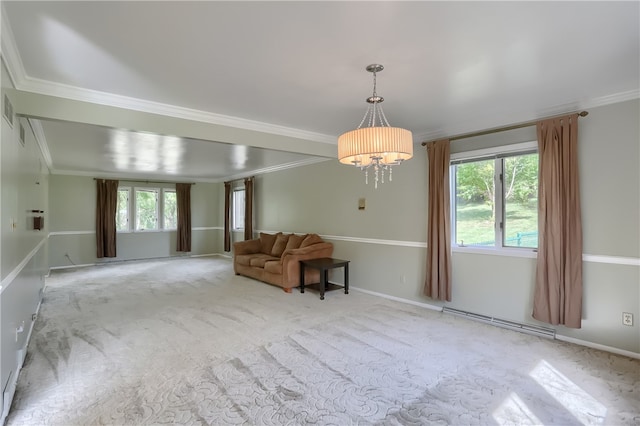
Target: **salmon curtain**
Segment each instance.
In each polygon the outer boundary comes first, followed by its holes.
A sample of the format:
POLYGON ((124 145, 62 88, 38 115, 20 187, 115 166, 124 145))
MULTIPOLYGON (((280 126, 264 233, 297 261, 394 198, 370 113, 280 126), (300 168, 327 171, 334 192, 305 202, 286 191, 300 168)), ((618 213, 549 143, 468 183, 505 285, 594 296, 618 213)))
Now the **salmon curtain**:
POLYGON ((578 113, 568 116, 544 120, 537 123, 538 147, 539 154, 538 249, 534 298, 533 317, 538 320, 555 325, 561 324, 573 328, 581 328, 582 306, 582 232, 578 164, 578 113))
POLYGON ((452 275, 451 252, 451 226, 449 180, 450 144, 448 139, 427 143, 428 167, 428 207, 426 277, 424 288, 424 294, 431 298, 446 301, 451 301, 451 279, 452 275))
POLYGON ((231 182, 224 182, 225 191, 224 212, 224 252, 231 252, 231 246, 230 223, 230 204, 231 186, 231 182))
POLYGON ((176 251, 181 252, 191 252, 191 247, 192 228, 191 223, 191 199, 190 195, 191 185, 190 183, 176 183, 177 213, 177 246, 176 251))
POLYGON ((244 179, 245 191, 245 208, 244 239, 249 240, 253 239, 253 195, 254 177, 244 179))
POLYGON ((118 194, 118 180, 112 180, 96 179, 96 184, 97 194, 96 201, 96 230, 97 258, 112 257, 116 257, 116 221, 118 194))

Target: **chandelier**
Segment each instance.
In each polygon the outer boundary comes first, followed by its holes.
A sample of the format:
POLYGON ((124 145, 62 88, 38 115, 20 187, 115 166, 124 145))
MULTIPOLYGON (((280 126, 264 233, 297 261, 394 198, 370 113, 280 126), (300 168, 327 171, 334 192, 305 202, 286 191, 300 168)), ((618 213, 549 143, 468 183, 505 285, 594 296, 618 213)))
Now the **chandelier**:
POLYGON ((377 189, 379 179, 383 184, 385 171, 388 171, 388 180, 392 181, 392 166, 399 165, 413 156, 413 143, 411 131, 390 126, 380 104, 385 100, 376 93, 376 73, 382 71, 384 67, 378 64, 372 64, 366 67, 367 71, 373 73, 373 95, 365 100, 369 104, 365 114, 357 129, 342 134, 338 139, 338 158, 340 163, 353 165, 365 171, 365 181, 368 185, 368 169, 372 168, 374 172, 375 188, 377 189))

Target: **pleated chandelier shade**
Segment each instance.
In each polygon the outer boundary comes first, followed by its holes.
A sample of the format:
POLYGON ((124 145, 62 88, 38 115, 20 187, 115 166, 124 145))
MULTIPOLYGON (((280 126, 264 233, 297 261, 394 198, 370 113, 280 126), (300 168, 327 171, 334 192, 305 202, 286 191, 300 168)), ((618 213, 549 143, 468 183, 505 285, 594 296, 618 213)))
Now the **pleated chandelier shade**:
POLYGON ((365 171, 365 179, 368 184, 368 169, 373 168, 375 175, 375 185, 376 189, 379 179, 384 184, 384 175, 387 170, 390 182, 392 178, 392 166, 398 165, 413 157, 413 141, 411 131, 395 127, 390 127, 380 104, 385 100, 376 94, 376 73, 385 68, 378 64, 367 65, 367 71, 372 72, 374 77, 373 95, 367 99, 369 106, 358 128, 343 134, 338 138, 338 158, 341 163, 353 165, 365 171), (362 127, 365 122, 368 127, 362 127))

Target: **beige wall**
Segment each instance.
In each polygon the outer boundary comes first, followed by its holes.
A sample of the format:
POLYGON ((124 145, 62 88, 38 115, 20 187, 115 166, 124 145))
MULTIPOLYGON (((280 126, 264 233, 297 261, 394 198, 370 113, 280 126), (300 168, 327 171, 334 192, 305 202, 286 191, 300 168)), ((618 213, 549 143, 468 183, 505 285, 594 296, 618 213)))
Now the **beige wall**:
MULTIPOLYGON (((316 232, 334 240, 336 257, 351 259, 351 284, 355 287, 423 303, 441 305, 421 295, 425 269, 427 165, 425 150, 416 144, 413 159, 394 169, 393 182, 373 188, 371 176, 369 185, 365 185, 363 173, 354 168, 331 161, 259 176, 256 180, 256 227, 259 231, 316 232), (366 198, 366 209, 362 211, 357 208, 358 198, 366 198)), ((558 335, 640 354, 639 228, 640 206, 639 144, 640 134, 638 123, 640 101, 636 100, 592 109, 588 117, 580 119, 579 137, 585 262, 584 267, 584 311, 583 328, 579 330, 557 327, 558 335), (622 326, 622 312, 634 313, 634 327, 622 326)), ((455 251, 453 255, 453 301, 446 306, 507 320, 542 325, 531 318, 535 262, 534 254, 529 258, 470 253, 455 251)), ((535 140, 535 127, 452 142, 452 153, 506 144, 535 140)))
POLYGON ((579 131, 583 226, 584 230, 584 253, 599 255, 640 257, 640 138, 639 134, 640 110, 640 101, 636 100, 591 110, 587 118, 581 119, 579 131))
POLYGON ((1 178, 2 188, 0 202, 2 223, 0 227, 1 237, 1 268, 2 279, 5 279, 46 236, 50 217, 47 204, 48 192, 48 171, 40 156, 40 152, 27 120, 15 117, 13 129, 2 118, 2 161, 1 178), (33 231, 33 219, 35 215, 44 216, 44 229, 40 231, 33 231), (24 147, 19 141, 19 125, 24 126, 26 138, 24 147), (44 213, 33 213, 32 210, 44 211, 44 213))
POLYGON ((418 149, 417 159, 394 169, 392 183, 379 184, 378 190, 374 189, 371 171, 369 178, 369 185, 365 185, 364 173, 353 167, 347 167, 332 160, 308 166, 260 176, 256 180, 256 201, 258 213, 256 223, 258 229, 315 232, 330 235, 409 241, 425 241, 426 221, 423 213, 426 209, 426 179, 423 166, 425 153, 418 149), (358 210, 359 198, 365 198, 366 210, 358 210))
MULTIPOLYGON (((50 179, 50 202, 52 215, 49 242, 49 266, 53 268, 72 266, 72 264, 83 265, 111 261, 182 256, 183 254, 175 251, 176 241, 176 231, 140 232, 118 233, 116 238, 117 244, 117 258, 96 259, 95 218, 96 192, 94 179, 90 177, 58 175, 52 175, 50 179)), ((221 231, 216 227, 220 220, 221 210, 218 205, 220 184, 214 183, 196 183, 191 189, 192 223, 192 248, 191 255, 205 255, 219 252, 219 235, 221 231)), ((127 186, 163 188, 175 187, 171 184, 152 184, 129 182, 122 182, 127 186)))
MULTIPOLYGON (((33 323, 33 315, 37 312, 42 295, 46 270, 47 235, 50 216, 48 205, 48 172, 31 128, 26 120, 14 116, 13 127, 4 118, 0 118, 1 140, 0 161, 0 357, 2 390, 0 407, 9 406, 15 387, 17 374, 25 356, 28 336, 33 323), (32 218, 37 215, 44 217, 44 230, 34 230, 32 218), (19 133, 21 124, 25 131, 24 145, 20 142, 19 133), (31 210, 44 211, 36 214, 31 210)), ((2 62, 2 103, 4 107, 4 95, 13 85, 2 62)), ((0 416, 0 422, 4 419, 5 411, 0 416)))

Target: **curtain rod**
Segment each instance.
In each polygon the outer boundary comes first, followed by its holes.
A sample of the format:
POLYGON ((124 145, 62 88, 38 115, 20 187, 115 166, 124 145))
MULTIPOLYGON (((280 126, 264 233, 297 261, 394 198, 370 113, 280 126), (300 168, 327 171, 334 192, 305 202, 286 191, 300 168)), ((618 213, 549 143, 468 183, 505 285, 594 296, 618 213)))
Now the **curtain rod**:
MULTIPOLYGON (((451 141, 468 138, 486 135, 495 133, 517 129, 521 128, 528 127, 535 125, 540 121, 559 117, 563 117, 570 114, 563 114, 561 115, 544 118, 539 119, 534 121, 525 122, 508 126, 497 128, 481 131, 476 132, 457 135, 448 138, 444 137, 435 140, 448 139, 451 141)), ((588 115, 588 111, 582 111, 578 113, 578 117, 584 117, 588 115)), ((429 141, 425 141, 420 145, 426 146, 429 141)))
MULTIPOLYGON (((153 183, 186 183, 192 185, 196 185, 196 183, 190 182, 178 182, 170 181, 150 180, 146 180, 138 179, 140 180, 130 179, 115 179, 113 180, 117 180, 120 182, 131 182, 148 183, 146 184, 153 183)), ((103 179, 109 179, 105 178, 94 178, 94 180, 103 179)))
POLYGON ((244 181, 245 179, 249 179, 254 180, 255 178, 255 176, 249 176, 251 177, 240 178, 227 181, 223 182, 226 184, 227 183, 231 183, 240 181, 244 181))

